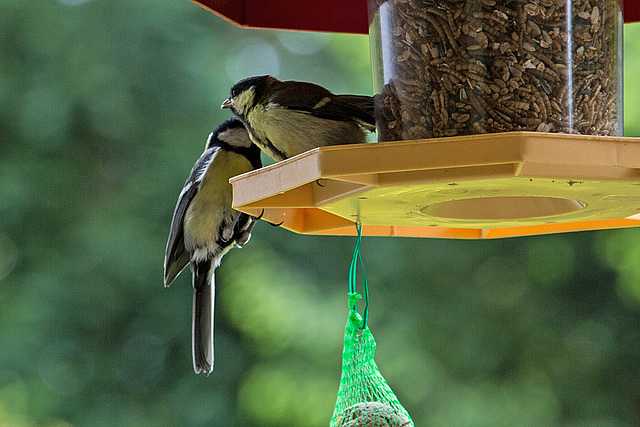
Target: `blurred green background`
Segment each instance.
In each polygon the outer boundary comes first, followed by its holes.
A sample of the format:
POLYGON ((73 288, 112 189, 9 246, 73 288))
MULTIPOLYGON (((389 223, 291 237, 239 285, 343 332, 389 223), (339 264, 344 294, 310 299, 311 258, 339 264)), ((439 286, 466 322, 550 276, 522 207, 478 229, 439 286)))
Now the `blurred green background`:
MULTIPOLYGON (((162 289, 162 261, 172 213, 179 192, 210 131, 229 115, 218 108, 233 82, 250 75, 270 73, 282 78, 314 81, 336 92, 371 94, 368 37, 239 29, 186 0, 1 0, 0 19, 0 426, 326 426, 332 414, 340 376, 340 355, 346 317, 347 274, 355 238, 301 236, 259 223, 249 246, 229 253, 217 273, 216 371, 208 378, 194 375, 191 364, 191 294, 189 274, 183 274, 170 289, 162 289)), ((370 325, 378 343, 377 364, 419 426, 640 426, 640 228, 490 241, 465 241, 398 238, 365 238, 362 249, 372 292, 370 325)), ((640 84, 625 86, 626 136, 640 136, 640 84)), ((640 26, 625 26, 625 70, 632 80, 640 67, 640 26)))

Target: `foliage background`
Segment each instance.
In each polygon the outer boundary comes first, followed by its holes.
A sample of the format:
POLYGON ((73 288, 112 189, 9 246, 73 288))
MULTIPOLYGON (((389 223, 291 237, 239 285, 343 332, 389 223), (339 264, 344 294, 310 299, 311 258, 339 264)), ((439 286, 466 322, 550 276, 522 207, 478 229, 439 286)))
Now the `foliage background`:
MULTIPOLYGON (((162 288, 162 259, 172 211, 179 191, 209 132, 229 114, 218 109, 232 82, 249 75, 271 73, 283 78, 314 81, 336 92, 371 93, 367 37, 238 29, 186 0, 2 0, 0 14, 0 426, 203 426, 325 426, 331 415, 339 381, 341 345, 346 314, 347 272, 354 239, 300 236, 262 224, 256 227, 250 246, 230 252, 219 271, 216 335, 216 370, 210 378, 193 375, 190 359, 191 290, 187 273, 168 290, 162 288)), ((377 363, 419 426, 640 426, 640 228, 478 242, 421 239, 365 238, 362 247, 372 289, 371 327, 378 342, 377 363)), ((640 85, 626 84, 626 135, 640 137, 640 85)), ((633 78, 640 65, 640 28, 634 25, 625 28, 626 76, 633 78)))

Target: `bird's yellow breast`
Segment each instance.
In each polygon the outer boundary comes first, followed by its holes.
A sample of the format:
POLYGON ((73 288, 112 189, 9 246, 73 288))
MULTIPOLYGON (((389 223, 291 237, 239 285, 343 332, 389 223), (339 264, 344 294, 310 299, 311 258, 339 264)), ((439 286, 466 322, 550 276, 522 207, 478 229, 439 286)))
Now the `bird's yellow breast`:
POLYGON ((352 121, 337 121, 316 117, 309 113, 284 108, 271 104, 265 105, 258 105, 246 116, 258 139, 253 141, 273 158, 277 159, 277 154, 271 152, 270 148, 263 143, 267 140, 288 158, 319 146, 359 143, 365 142, 365 134, 358 124, 352 121))
POLYGON ((185 243, 188 249, 200 247, 209 247, 215 244, 216 237, 219 237, 221 232, 220 228, 226 218, 227 223, 231 222, 235 213, 232 207, 232 187, 228 180, 232 177, 253 170, 252 166, 245 156, 226 150, 219 150, 205 174, 199 190, 194 197, 187 210, 184 221, 185 243))

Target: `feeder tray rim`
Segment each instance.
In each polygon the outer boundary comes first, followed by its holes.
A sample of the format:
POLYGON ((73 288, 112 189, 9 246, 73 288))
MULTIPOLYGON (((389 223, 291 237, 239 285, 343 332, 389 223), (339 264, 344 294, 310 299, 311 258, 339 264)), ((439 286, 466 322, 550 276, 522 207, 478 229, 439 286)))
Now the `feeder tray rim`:
POLYGON ((634 216, 640 212, 640 138, 588 136, 531 132, 510 132, 456 137, 319 147, 281 162, 232 178, 234 193, 234 208, 255 216, 265 209, 264 218, 294 232, 309 234, 353 235, 353 225, 360 213, 364 235, 389 235, 424 237, 474 238, 504 237, 640 225, 634 216), (521 197, 520 202, 529 197, 546 206, 530 204, 530 208, 512 209, 509 204, 518 200, 512 197, 521 197), (482 211, 476 215, 455 212, 459 208, 473 213, 475 200, 482 211), (403 212, 397 207, 404 203, 407 210, 403 212))

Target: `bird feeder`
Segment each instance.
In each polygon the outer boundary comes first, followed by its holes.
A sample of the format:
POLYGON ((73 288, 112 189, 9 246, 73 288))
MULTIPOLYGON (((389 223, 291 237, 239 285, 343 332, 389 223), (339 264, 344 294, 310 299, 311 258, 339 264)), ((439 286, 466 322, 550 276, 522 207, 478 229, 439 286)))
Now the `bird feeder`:
MULTIPOLYGON (((326 0, 321 2, 204 0, 195 2, 240 26, 248 27, 370 34, 379 143, 322 147, 232 179, 235 209, 273 221, 292 231, 309 234, 353 235, 355 221, 361 221, 364 235, 460 238, 493 238, 635 226, 640 225, 640 139, 622 137, 621 0, 573 0, 568 8, 566 0, 543 0, 527 2, 501 2, 497 0, 476 0, 464 4, 418 0, 326 0)), ((640 0, 624 1, 624 22, 640 21, 640 0)))

